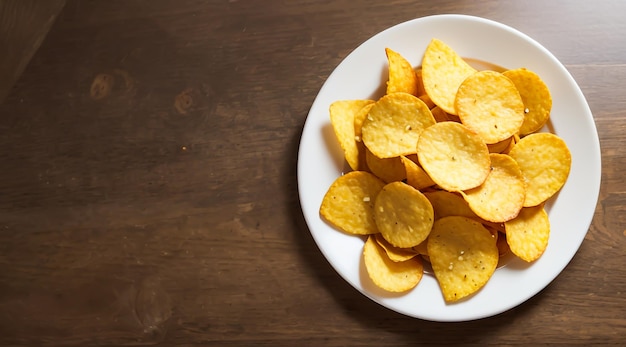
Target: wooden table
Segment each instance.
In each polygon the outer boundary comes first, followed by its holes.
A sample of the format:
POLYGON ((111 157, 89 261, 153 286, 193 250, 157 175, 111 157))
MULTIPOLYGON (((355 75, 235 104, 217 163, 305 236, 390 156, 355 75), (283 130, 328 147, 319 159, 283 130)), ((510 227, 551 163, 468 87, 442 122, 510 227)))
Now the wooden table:
MULTIPOLYGON (((51 17, 55 22, 0 106, 0 345, 142 345, 161 344, 254 345, 369 346, 453 343, 507 345, 543 343, 587 344, 625 344, 626 332, 626 181, 626 39, 626 2, 620 1, 395 1, 69 1, 51 17), (544 290, 521 306, 491 318, 461 323, 438 323, 405 317, 380 306, 353 289, 331 267, 313 241, 300 210, 296 181, 297 149, 308 110, 325 79, 348 53, 377 32, 403 21, 439 13, 459 13, 486 17, 519 29, 543 44, 562 61, 582 88, 594 115, 602 147, 602 184, 595 217, 582 246, 567 268, 544 290)), ((33 33, 48 22, 31 21, 33 33)))

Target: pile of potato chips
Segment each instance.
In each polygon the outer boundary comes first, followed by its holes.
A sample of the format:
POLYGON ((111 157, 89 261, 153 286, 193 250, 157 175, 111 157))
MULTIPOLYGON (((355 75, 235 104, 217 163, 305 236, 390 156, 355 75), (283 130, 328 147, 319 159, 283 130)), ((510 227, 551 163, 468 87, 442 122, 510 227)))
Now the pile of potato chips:
POLYGON ((524 68, 504 71, 477 71, 441 40, 433 39, 427 47, 420 66, 416 68, 397 52, 387 48, 389 76, 385 95, 378 100, 340 100, 330 104, 330 120, 351 171, 337 178, 325 195, 320 208, 321 216, 340 231, 356 235, 367 235, 362 255, 370 278, 377 286, 391 292, 403 292, 414 288, 424 275, 424 261, 429 263, 447 302, 451 303, 470 296, 484 286, 496 270, 499 260, 509 252, 528 262, 538 259, 547 247, 551 227, 543 204, 562 188, 570 172, 571 155, 564 141, 552 133, 538 132, 549 119, 552 101, 548 88, 538 75, 524 68))

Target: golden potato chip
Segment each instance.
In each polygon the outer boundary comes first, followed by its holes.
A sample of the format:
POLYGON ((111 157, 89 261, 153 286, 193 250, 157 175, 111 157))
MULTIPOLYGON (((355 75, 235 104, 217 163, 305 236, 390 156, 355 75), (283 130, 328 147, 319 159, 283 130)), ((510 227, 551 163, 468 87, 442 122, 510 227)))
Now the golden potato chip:
POLYGON ((534 132, 542 128, 550 117, 552 102, 551 94, 545 82, 535 73, 523 68, 503 72, 503 75, 509 78, 514 84, 519 92, 525 106, 524 113, 524 120, 518 132, 522 135, 526 135, 534 132))
POLYGON ((414 70, 416 75, 417 83, 417 93, 414 95, 422 95, 426 94, 426 90, 425 92, 422 76, 422 70, 421 66, 414 68, 414 70))
POLYGON ((511 136, 511 137, 493 144, 487 144, 488 149, 490 153, 504 153, 507 149, 512 148, 512 143, 514 139, 514 136, 511 136))
MULTIPOLYGON (((413 250, 419 254, 423 256, 425 255, 426 257, 428 254, 427 245, 428 241, 428 237, 427 239, 420 243, 419 245, 412 247, 413 250)), ((430 261, 429 258, 428 261, 430 261)))
POLYGON ((548 216, 542 204, 538 206, 525 208, 520 211, 519 215, 514 219, 505 223, 506 239, 512 253, 513 253, 523 260, 531 262, 537 259, 542 255, 546 248, 548 243, 550 232, 550 225, 548 216))
POLYGON ((496 241, 497 249, 498 247, 499 257, 501 258, 507 255, 511 252, 506 238, 506 234, 501 233, 496 241))
POLYGON ((477 216, 471 209, 466 201, 460 195, 446 191, 434 191, 432 192, 425 192, 424 194, 431 203, 434 211, 434 219, 437 220, 444 217, 451 216, 462 216, 470 218, 477 218, 477 216))
POLYGON ((479 136, 467 129, 464 125, 454 122, 441 122, 426 128, 421 134, 417 146, 417 155, 422 168, 427 172, 433 181, 442 188, 449 191, 460 191, 477 187, 485 181, 490 171, 490 160, 487 146, 479 136))
POLYGON ((374 235, 376 241, 385 251, 390 260, 396 262, 405 261, 410 259, 418 255, 418 253, 410 248, 401 248, 393 246, 389 242, 385 240, 381 233, 379 233, 374 235))
POLYGON ((490 233, 482 224, 469 218, 457 216, 452 216, 439 219, 434 224, 428 240, 428 252, 433 270, 441 289, 446 302, 455 302, 474 293, 484 286, 493 274, 498 264, 499 255, 495 240, 490 233))
POLYGON ((410 259, 406 261, 396 262, 390 260, 385 251, 377 244, 374 236, 370 235, 365 243, 363 250, 363 255, 365 267, 369 276, 378 287, 391 292, 403 292, 413 288, 419 283, 423 275, 423 266, 420 259, 416 257, 410 259))
POLYGON ((482 223, 480 219, 476 220, 476 221, 482 224, 490 233, 496 242, 498 240, 499 236, 500 233, 493 227, 489 224, 482 223))
POLYGON ((392 93, 384 96, 374 104, 364 122, 362 128, 362 139, 368 149, 379 158, 388 158, 415 153, 415 147, 420 134, 423 129, 435 123, 433 116, 425 103, 418 98, 407 93, 392 93))
POLYGON ((412 66, 403 56, 389 48, 385 49, 388 60, 388 64, 389 76, 387 84, 386 94, 389 94, 398 92, 402 92, 418 96, 418 86, 417 77, 412 66))
POLYGON ((486 143, 491 144, 507 139, 518 132, 524 120, 524 104, 520 95, 512 81, 500 73, 492 71, 480 71, 470 76, 459 86, 455 101, 455 106, 462 123, 481 136, 486 143))
POLYGON ((359 171, 352 171, 336 179, 329 188, 324 197, 320 209, 320 214, 330 223, 337 228, 347 233, 360 235, 373 234, 378 232, 374 218, 374 205, 377 196, 384 186, 384 182, 379 179, 370 173, 359 171))
POLYGON ((477 71, 466 62, 450 47, 438 39, 433 39, 427 47, 422 62, 422 77, 425 90, 433 102, 447 113, 456 115, 457 113, 454 103, 457 92, 462 82, 469 76, 477 71))
POLYGON ((468 203, 471 209, 480 217, 488 221, 495 222, 504 222, 516 217, 523 205, 525 200, 525 185, 522 173, 516 161, 506 154, 491 153, 490 155, 491 161, 491 171, 484 183, 475 188, 461 192, 462 196, 468 203))
POLYGON ((448 114, 439 107, 435 105, 435 107, 431 109, 431 112, 436 121, 437 122, 451 121, 450 115, 448 114))
POLYGON ((428 200, 421 192, 410 186, 402 182, 393 182, 384 186, 376 199, 374 207, 374 218, 378 229, 386 240, 391 244, 397 247, 406 248, 416 246, 427 238, 433 223, 433 210, 432 206, 428 200))
POLYGON ((419 96, 419 99, 423 101, 427 106, 430 109, 434 108, 436 106, 432 100, 427 94, 424 94, 419 96))
POLYGON ((406 183, 415 188, 419 190, 432 186, 435 184, 425 171, 415 162, 404 156, 401 156, 401 162, 404 167, 406 175, 406 183))
POLYGON ((550 198, 561 189, 568 177, 571 165, 571 154, 564 140, 556 135, 549 133, 534 133, 522 138, 511 150, 509 154, 518 164, 524 177, 526 184, 526 195, 524 207, 529 207, 538 205, 550 198))
POLYGON ((354 119, 355 139, 357 147, 358 153, 358 170, 365 171, 369 171, 366 161, 366 152, 367 150, 362 140, 362 125, 374 103, 370 103, 365 106, 355 114, 354 119))
POLYGON ((355 116, 364 106, 375 103, 371 100, 340 100, 332 103, 329 108, 331 124, 341 147, 344 151, 345 159, 353 170, 359 170, 359 152, 355 138, 355 116))
POLYGON ((400 157, 395 157, 382 159, 377 157, 366 148, 366 162, 368 167, 371 172, 386 183, 403 180, 407 177, 405 168, 400 157))

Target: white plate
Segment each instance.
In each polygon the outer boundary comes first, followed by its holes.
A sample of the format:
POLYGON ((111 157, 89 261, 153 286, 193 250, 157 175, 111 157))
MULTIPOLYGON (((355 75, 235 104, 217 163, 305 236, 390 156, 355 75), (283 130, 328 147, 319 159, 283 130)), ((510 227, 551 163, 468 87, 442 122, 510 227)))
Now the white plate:
POLYGON ((328 78, 312 105, 303 130, 298 156, 298 186, 302 210, 309 229, 320 250, 337 272, 356 289, 379 304, 406 315, 432 321, 466 321, 495 315, 521 304, 546 287, 566 266, 578 250, 592 221, 600 186, 600 146, 592 114, 580 89, 563 65, 546 49, 523 33, 497 22, 475 17, 460 15, 440 15, 416 19, 394 26, 372 37, 347 56, 328 78), (438 38, 445 42, 462 56, 492 63, 507 68, 527 67, 539 74, 551 90, 553 101, 550 129, 565 140, 572 154, 572 166, 568 181, 548 208, 551 230, 549 245, 541 258, 530 265, 514 258, 504 267, 498 269, 484 288, 467 300, 452 304, 445 303, 435 278, 426 274, 416 288, 404 294, 390 294, 377 288, 366 274, 361 255, 364 239, 337 231, 320 218, 319 209, 323 197, 329 186, 344 170, 344 158, 329 121, 328 108, 332 102, 341 99, 375 99, 381 95, 387 74, 385 47, 394 49, 415 65, 419 65, 424 51, 431 38, 438 38))

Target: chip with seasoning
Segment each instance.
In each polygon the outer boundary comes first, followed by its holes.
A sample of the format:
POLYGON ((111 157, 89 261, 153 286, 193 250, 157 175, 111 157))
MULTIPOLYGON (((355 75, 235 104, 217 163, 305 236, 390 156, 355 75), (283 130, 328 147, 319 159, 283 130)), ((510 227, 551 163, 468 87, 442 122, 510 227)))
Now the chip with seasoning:
POLYGON ((520 211, 519 215, 514 219, 505 223, 506 239, 512 253, 527 262, 531 262, 539 258, 544 252, 548 244, 550 232, 550 224, 548 216, 542 204, 538 206, 525 208, 520 211))
POLYGON ((378 232, 374 218, 374 204, 377 196, 384 186, 384 182, 379 179, 371 173, 360 171, 353 171, 337 178, 329 188, 324 197, 320 209, 320 215, 338 229, 350 234, 364 235, 369 234, 373 234, 378 232))
POLYGON ((402 92, 411 94, 415 96, 419 96, 418 91, 418 83, 417 76, 412 66, 403 56, 389 48, 386 48, 385 51, 387 56, 388 62, 389 77, 387 83, 386 94, 390 94, 398 92, 402 92))
POLYGON ((490 173, 490 160, 488 148, 481 138, 461 124, 454 122, 441 122, 427 128, 421 133, 417 146, 417 154, 419 162, 435 183, 447 191, 460 191, 474 188, 482 184, 490 173))
POLYGON ((378 158, 388 158, 415 153, 415 147, 421 131, 436 122, 426 104, 418 98, 408 93, 392 93, 384 96, 378 100, 370 110, 362 126, 362 139, 366 147, 378 158))
POLYGON ((358 152, 358 170, 365 171, 369 171, 366 161, 366 155, 367 149, 364 144, 362 140, 362 125, 374 103, 371 103, 366 105, 354 115, 354 126, 355 140, 358 152))
POLYGON ((515 136, 512 136, 508 138, 499 142, 492 144, 487 144, 488 149, 490 153, 502 153, 506 154, 510 148, 512 148, 513 143, 514 145, 514 140, 515 136))
POLYGON ((432 206, 428 200, 421 192, 410 186, 402 182, 393 182, 384 186, 376 198, 374 209, 374 217, 376 225, 384 238, 391 244, 397 247, 404 248, 409 248, 417 245, 426 239, 430 232, 434 218, 432 206))
POLYGON ((375 236, 370 235, 364 245, 363 252, 363 259, 369 278, 373 281, 375 285, 390 292, 403 292, 414 288, 420 281, 423 275, 423 265, 420 258, 414 257, 405 261, 395 262, 390 259, 385 251, 376 241, 375 236))
POLYGON ((450 47, 440 40, 433 38, 427 47, 422 60, 422 77, 425 90, 428 95, 433 102, 442 109, 449 114, 456 115, 457 113, 454 103, 458 89, 462 82, 468 77, 477 71, 466 62, 450 47))
POLYGON ((460 195, 442 190, 437 191, 425 192, 424 194, 431 203, 433 207, 435 220, 449 216, 462 216, 470 218, 479 218, 471 209, 468 204, 460 195))
POLYGON ((433 186, 435 184, 430 177, 417 163, 405 156, 401 156, 401 162, 405 168, 406 178, 406 183, 419 190, 429 187, 433 186))
POLYGON ((408 176, 404 165, 400 157, 385 158, 383 159, 377 157, 366 148, 365 150, 366 154, 366 163, 371 173, 375 175, 386 183, 403 180, 408 176))
POLYGON ((353 170, 359 170, 359 150, 357 146, 354 122, 355 122, 355 116, 364 106, 375 103, 370 100, 341 100, 333 102, 330 106, 329 111, 331 123, 335 134, 344 153, 345 159, 353 170))
POLYGON ((537 131, 543 127, 549 119, 552 105, 552 100, 550 91, 545 83, 536 73, 524 68, 504 71, 503 75, 509 78, 514 84, 519 92, 524 104, 524 120, 519 130, 519 135, 526 135, 537 131))
POLYGON ((490 154, 491 162, 491 170, 486 180, 479 186, 475 188, 461 192, 462 196, 468 203, 470 208, 481 218, 492 222, 505 222, 516 217, 519 212, 522 208, 525 200, 525 185, 522 173, 516 161, 508 155, 492 153, 490 154))
POLYGON ((493 144, 504 140, 518 133, 524 119, 524 104, 520 95, 512 81, 500 73, 492 71, 481 71, 467 77, 459 87, 455 100, 455 107, 461 122, 474 132, 480 135, 487 144, 493 144))
POLYGON ((427 245, 431 264, 436 278, 439 284, 446 302, 454 302, 464 298, 476 292, 486 284, 496 269, 499 258, 499 254, 495 239, 491 234, 481 223, 465 217, 452 216, 439 219, 434 224, 427 245))
POLYGON ((565 183, 569 174, 571 165, 571 154, 564 140, 552 133, 534 133, 524 137, 510 150, 509 154, 518 164, 523 174, 526 185, 526 198, 523 206, 526 207, 536 206, 544 202, 560 190, 565 183))

